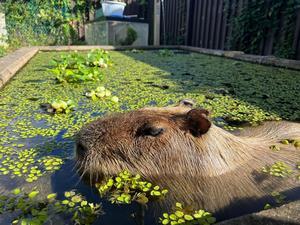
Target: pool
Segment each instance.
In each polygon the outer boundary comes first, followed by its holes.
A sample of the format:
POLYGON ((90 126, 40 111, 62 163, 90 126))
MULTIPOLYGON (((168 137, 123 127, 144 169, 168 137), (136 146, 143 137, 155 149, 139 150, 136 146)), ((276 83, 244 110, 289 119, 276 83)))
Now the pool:
MULTIPOLYGON (((111 51, 110 54, 113 65, 104 70, 104 80, 97 82, 89 82, 77 84, 58 84, 50 71, 51 65, 50 61, 62 53, 52 52, 42 52, 36 55, 0 92, 0 195, 11 195, 11 190, 22 187, 22 192, 29 192, 34 189, 39 191, 39 198, 44 198, 50 193, 57 193, 57 198, 64 198, 64 192, 75 189, 90 201, 101 203, 105 214, 98 219, 99 224, 134 224, 134 220, 130 215, 137 209, 137 205, 125 206, 115 206, 100 198, 97 192, 81 181, 74 168, 74 136, 84 124, 109 113, 127 111, 141 108, 147 106, 163 106, 172 105, 182 99, 193 99, 198 105, 212 111, 212 117, 217 125, 231 131, 237 130, 249 126, 254 126, 264 121, 282 119, 300 122, 300 90, 299 81, 300 71, 286 69, 255 64, 180 50, 171 50, 170 54, 155 50, 140 51, 111 51), (55 100, 72 100, 76 105, 75 110, 68 114, 51 115, 42 110, 40 105, 55 100), (120 100, 116 103, 105 99, 93 101, 84 94, 98 87, 103 86, 111 91, 120 100)), ((160 221, 149 212, 146 216, 146 224, 153 224, 160 221)), ((5 215, 1 215, 2 221, 6 221, 5 215)))

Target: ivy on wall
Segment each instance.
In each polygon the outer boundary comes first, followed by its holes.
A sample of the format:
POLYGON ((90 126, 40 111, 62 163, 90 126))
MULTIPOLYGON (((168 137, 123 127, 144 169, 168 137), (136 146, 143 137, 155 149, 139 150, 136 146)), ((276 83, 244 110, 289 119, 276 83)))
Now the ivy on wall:
POLYGON ((77 40, 77 32, 75 24, 83 21, 85 16, 85 11, 90 1, 80 0, 6 0, 2 6, 6 16, 6 26, 8 33, 8 44, 16 48, 28 45, 42 45, 65 44, 69 44, 77 40))
MULTIPOLYGON (((240 15, 233 18, 232 22, 233 28, 232 35, 228 40, 230 48, 239 50, 254 54, 260 54, 262 50, 262 43, 273 35, 273 54, 280 57, 289 58, 294 58, 295 54, 293 47, 293 42, 295 30, 296 16, 296 11, 300 6, 300 0, 249 0, 247 4, 242 8, 240 15)), ((229 0, 226 0, 225 4, 229 4, 229 0)))

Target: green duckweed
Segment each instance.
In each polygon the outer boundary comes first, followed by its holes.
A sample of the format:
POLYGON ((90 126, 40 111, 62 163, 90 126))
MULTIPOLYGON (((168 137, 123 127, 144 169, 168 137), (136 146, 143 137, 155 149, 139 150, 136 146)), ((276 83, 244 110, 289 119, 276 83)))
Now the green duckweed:
MULTIPOLYGON (((72 157, 74 141, 74 136, 83 125, 108 113, 128 111, 148 106, 166 106, 175 103, 184 98, 194 99, 198 107, 204 107, 212 112, 211 116, 217 125, 229 130, 237 129, 247 125, 257 125, 264 121, 285 119, 290 120, 300 120, 299 108, 300 104, 300 92, 298 82, 299 71, 295 71, 235 61, 218 57, 178 51, 169 51, 172 57, 160 55, 159 51, 146 51, 134 50, 123 52, 101 52, 103 60, 91 57, 85 52, 75 54, 74 59, 91 59, 85 67, 90 67, 97 72, 102 71, 97 79, 76 80, 70 83, 62 76, 61 82, 51 70, 65 59, 57 57, 57 52, 41 52, 29 62, 0 92, 0 175, 33 183, 41 177, 60 169, 66 158, 72 157), (69 100, 76 104, 76 110, 68 113, 59 113, 52 115, 43 111, 40 106, 44 103, 52 103, 60 99, 69 100), (104 87, 111 92, 112 97, 107 101, 92 101, 84 95, 100 87, 104 87), (56 65, 49 62, 56 59, 56 65), (103 63, 108 64, 106 69, 103 63)), ((143 203, 165 194, 153 184, 149 185, 146 181, 139 197, 134 199, 130 193, 122 192, 113 201, 123 203, 129 203, 138 199, 143 203)), ((78 207, 90 206, 86 200, 79 202, 79 198, 72 194, 56 204, 56 193, 47 195, 47 201, 51 202, 51 207, 56 205, 58 210, 68 208, 79 209, 78 207)), ((44 220, 48 207, 37 209, 41 211, 39 219, 44 220)), ((289 174, 281 165, 279 175, 285 176, 289 174)), ((93 206, 82 211, 92 212, 97 211, 97 206, 93 206)), ((29 201, 37 201, 39 194, 29 201)), ((2 201, 0 209, 3 210, 2 205, 7 203, 2 201)), ((73 218, 80 218, 80 212, 73 218)), ((14 224, 21 223, 21 217, 14 224)), ((26 223, 31 218, 23 218, 26 223)), ((266 171, 271 172, 271 165, 266 171)), ((176 216, 183 215, 178 211, 176 216)), ((119 182, 113 179, 113 184, 119 182)), ((297 141, 293 146, 298 147, 297 141)), ((70 53, 61 53, 66 56, 70 53)), ((71 76, 76 77, 76 72, 71 76)))
POLYGON ((0 195, 0 215, 5 213, 18 212, 13 219, 11 223, 17 225, 41 225, 47 223, 52 223, 53 219, 55 222, 55 217, 59 215, 63 215, 68 221, 72 221, 72 224, 87 225, 91 224, 95 221, 98 216, 102 214, 102 210, 100 205, 88 202, 84 197, 74 191, 70 191, 71 195, 69 196, 65 195, 65 199, 61 200, 56 199, 57 195, 56 193, 52 193, 48 195, 46 199, 42 199, 38 198, 39 192, 38 190, 34 190, 29 193, 23 193, 22 189, 17 188, 12 191, 13 196, 6 196, 0 195))
POLYGON ((276 162, 272 165, 263 167, 262 170, 263 172, 276 177, 286 177, 290 176, 293 172, 293 171, 286 163, 282 162, 276 162))
POLYGON ((216 220, 212 215, 212 214, 201 209, 199 210, 192 210, 188 208, 184 208, 182 204, 177 202, 175 206, 174 212, 169 214, 167 213, 163 213, 162 217, 159 218, 161 224, 165 225, 170 224, 170 225, 183 224, 193 224, 206 225, 213 224, 217 221, 216 220))
POLYGON ((97 188, 101 196, 108 196, 111 203, 124 204, 129 204, 134 201, 135 201, 141 204, 145 204, 149 202, 149 201, 153 201, 163 197, 168 193, 169 190, 163 189, 159 186, 143 180, 139 174, 133 175, 127 171, 123 171, 118 174, 118 176, 107 179, 108 180, 101 184, 96 184, 96 188, 97 188))

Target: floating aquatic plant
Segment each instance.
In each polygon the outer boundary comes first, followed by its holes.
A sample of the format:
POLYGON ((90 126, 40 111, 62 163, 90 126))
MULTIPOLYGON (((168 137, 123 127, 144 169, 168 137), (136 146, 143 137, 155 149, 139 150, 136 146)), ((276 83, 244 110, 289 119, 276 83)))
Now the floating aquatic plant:
POLYGON ((293 142, 292 142, 295 148, 300 148, 300 140, 293 140, 293 142))
POLYGON ((273 145, 269 146, 269 149, 273 151, 279 151, 280 149, 281 148, 277 145, 273 145))
POLYGON ((288 139, 290 140, 286 139, 284 140, 282 140, 281 143, 287 145, 291 144, 296 148, 300 147, 300 141, 298 140, 288 139))
MULTIPOLYGON (((99 49, 92 49, 87 55, 87 63, 89 66, 93 66, 97 67, 106 68, 111 65, 112 65, 111 59, 109 55, 109 52, 105 50, 99 49)), ((78 54, 77 57, 83 56, 78 54)))
POLYGON ((72 224, 84 225, 88 225, 93 223, 98 216, 102 214, 101 206, 93 203, 89 203, 84 197, 74 191, 66 192, 64 200, 60 200, 56 199, 57 195, 56 193, 48 194, 46 199, 42 199, 38 198, 39 191, 35 189, 29 193, 25 193, 19 188, 17 188, 12 191, 13 196, 6 196, 0 195, 0 214, 12 212, 18 212, 12 222, 13 225, 41 225, 47 223, 51 224, 53 219, 59 215, 63 215, 67 220, 72 221, 72 224))
POLYGON ((47 112, 52 113, 66 113, 66 114, 74 110, 75 106, 72 100, 65 101, 61 100, 57 101, 54 101, 50 104, 46 104, 46 106, 47 112))
POLYGON ((183 224, 193 224, 206 225, 213 224, 217 221, 216 220, 212 215, 212 214, 201 209, 199 210, 193 210, 188 208, 188 207, 184 208, 182 204, 177 202, 173 212, 170 214, 166 213, 165 212, 161 218, 159 218, 161 224, 165 225, 170 224, 170 225, 183 224))
MULTIPOLYGON (((274 200, 276 204, 276 205, 274 206, 278 206, 284 203, 286 198, 287 197, 283 194, 279 192, 275 191, 272 191, 274 192, 270 192, 272 193, 270 194, 274 200)), ((265 204, 265 205, 263 209, 266 210, 271 209, 273 206, 269 203, 265 204)))
POLYGON ((159 186, 143 180, 139 174, 133 175, 129 172, 125 170, 125 171, 119 173, 116 177, 112 177, 108 179, 108 180, 101 184, 96 184, 96 188, 97 188, 101 196, 108 196, 109 200, 113 203, 124 204, 129 204, 134 201, 144 204, 148 203, 150 201, 156 200, 165 196, 169 190, 163 189, 159 186))
POLYGON ((272 205, 268 203, 266 204, 265 205, 263 209, 266 210, 273 208, 272 207, 272 205))
POLYGON ((87 92, 85 95, 89 98, 90 98, 95 101, 95 100, 100 99, 105 99, 110 98, 111 101, 115 103, 117 103, 119 100, 117 96, 112 96, 112 95, 111 91, 102 86, 97 87, 95 90, 90 91, 92 92, 87 92))
POLYGON ((87 81, 97 81, 103 79, 103 71, 99 68, 107 68, 110 63, 110 58, 107 51, 101 50, 91 50, 85 58, 84 55, 75 52, 65 55, 61 55, 60 59, 56 59, 52 61, 53 67, 50 71, 55 75, 57 80, 62 83, 62 82, 75 83, 87 81))
POLYGON ((276 162, 272 165, 263 167, 262 170, 265 173, 269 174, 273 176, 280 177, 286 177, 290 176, 293 172, 293 171, 286 163, 282 162, 276 162))
MULTIPOLYGON (((108 69, 101 68, 99 61, 99 66, 85 65, 94 67, 101 72, 100 76, 97 75, 95 82, 84 82, 79 78, 74 79, 81 84, 75 82, 67 84, 55 84, 52 73, 47 70, 50 66, 49 60, 57 58, 57 52, 41 52, 28 63, 0 92, 0 170, 1 174, 23 181, 28 178, 32 167, 32 176, 40 178, 38 170, 40 170, 43 176, 56 170, 58 166, 52 165, 53 170, 46 170, 49 165, 41 161, 43 157, 50 156, 55 150, 55 158, 60 158, 62 163, 73 151, 73 136, 83 125, 108 112, 117 112, 137 109, 147 106, 164 106, 176 103, 180 100, 186 98, 194 99, 198 106, 204 107, 212 112, 212 118, 220 118, 225 129, 232 130, 245 125, 257 125, 264 121, 284 119, 289 120, 300 120, 299 110, 294 110, 300 108, 300 94, 298 82, 300 71, 295 71, 242 62, 237 62, 229 59, 193 53, 187 55, 183 54, 176 54, 171 57, 160 57, 157 51, 145 51, 141 54, 137 54, 133 51, 123 52, 113 51, 108 54, 114 63, 112 68, 108 62, 108 69), (78 104, 74 112, 67 114, 62 114, 51 116, 40 112, 40 104, 46 102, 50 99, 61 99, 62 95, 66 99, 74 99, 78 104), (82 94, 89 90, 94 90, 99 86, 104 86, 118 96, 122 96, 122 104, 116 104, 112 101, 105 101, 105 104, 101 104, 97 101, 92 101, 82 94), (21 158, 25 158, 28 165, 21 169, 21 176, 14 170, 18 163, 22 163, 21 158), (218 93, 214 90, 221 88, 225 90, 218 93), (30 156, 19 156, 17 152, 30 156), (35 149, 32 153, 26 150, 35 149), (163 89, 164 84, 169 88, 163 89)), ((80 65, 87 62, 88 52, 77 52, 83 59, 80 65)))
POLYGON ((126 50, 126 52, 137 53, 143 53, 144 51, 145 50, 137 49, 131 49, 133 50, 128 51, 130 50, 126 50))
POLYGON ((284 202, 286 198, 286 196, 279 192, 275 191, 271 193, 271 195, 274 199, 277 204, 281 204, 284 203, 284 202))
POLYGON ((15 151, 5 152, 7 153, 3 158, 0 168, 0 175, 8 175, 12 178, 18 177, 23 178, 30 183, 36 181, 40 177, 47 173, 51 173, 55 171, 60 169, 61 165, 63 164, 63 160, 60 158, 52 156, 42 156, 38 161, 36 159, 39 153, 34 149, 26 149, 19 151, 15 151))
POLYGON ((158 51, 159 55, 165 57, 169 57, 174 55, 174 52, 172 50, 166 49, 162 49, 158 51))
POLYGON ((286 140, 282 140, 281 143, 285 145, 288 145, 290 143, 289 140, 285 139, 286 140))

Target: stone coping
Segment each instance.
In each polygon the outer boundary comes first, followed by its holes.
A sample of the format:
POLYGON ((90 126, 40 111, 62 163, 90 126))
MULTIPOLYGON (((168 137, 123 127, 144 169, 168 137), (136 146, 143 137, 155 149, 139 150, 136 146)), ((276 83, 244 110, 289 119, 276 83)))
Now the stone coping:
POLYGON ((233 59, 238 60, 254 63, 272 66, 281 67, 288 69, 300 70, 300 60, 295 60, 280 58, 273 56, 265 56, 246 54, 244 52, 240 51, 231 51, 217 50, 200 48, 187 46, 179 46, 179 48, 185 50, 195 52, 217 56, 219 56, 233 59))
POLYGON ((105 46, 81 45, 73 46, 46 46, 24 47, 19 49, 12 53, 0 58, 0 89, 25 65, 29 62, 29 60, 33 57, 40 51, 87 51, 93 49, 116 50, 124 50, 139 49, 144 50, 167 49, 176 49, 189 51, 223 57, 260 64, 281 67, 289 69, 300 70, 300 60, 291 60, 279 58, 272 56, 268 56, 250 55, 240 51, 228 51, 208 49, 193 47, 189 46, 175 45, 147 46, 105 46))
POLYGON ((256 213, 246 215, 218 223, 215 225, 299 225, 300 223, 300 201, 296 201, 281 206, 279 207, 261 211, 256 213))

